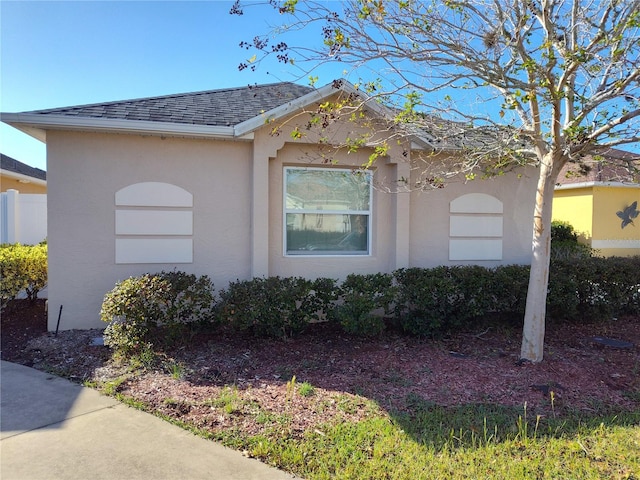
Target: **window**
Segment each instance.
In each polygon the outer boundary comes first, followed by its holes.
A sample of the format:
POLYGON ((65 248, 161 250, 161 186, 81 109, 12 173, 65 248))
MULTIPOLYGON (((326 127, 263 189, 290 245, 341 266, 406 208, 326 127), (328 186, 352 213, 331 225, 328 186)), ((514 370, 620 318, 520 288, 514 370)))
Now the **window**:
POLYGON ((284 210, 285 216, 284 249, 286 255, 370 255, 371 208, 371 172, 346 169, 300 168, 287 167, 284 171, 284 210))

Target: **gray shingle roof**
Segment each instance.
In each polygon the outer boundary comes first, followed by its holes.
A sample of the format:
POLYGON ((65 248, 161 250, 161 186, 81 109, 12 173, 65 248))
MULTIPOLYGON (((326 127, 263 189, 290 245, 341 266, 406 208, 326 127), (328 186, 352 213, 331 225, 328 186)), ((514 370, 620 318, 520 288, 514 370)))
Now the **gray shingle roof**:
POLYGON ((0 153, 0 168, 6 171, 20 174, 42 180, 46 180, 46 171, 27 165, 8 156, 0 153))
POLYGON ((312 88, 288 82, 214 90, 111 102, 32 111, 26 113, 43 115, 70 116, 82 118, 98 118, 160 122, 214 126, 234 126, 311 92, 312 88))

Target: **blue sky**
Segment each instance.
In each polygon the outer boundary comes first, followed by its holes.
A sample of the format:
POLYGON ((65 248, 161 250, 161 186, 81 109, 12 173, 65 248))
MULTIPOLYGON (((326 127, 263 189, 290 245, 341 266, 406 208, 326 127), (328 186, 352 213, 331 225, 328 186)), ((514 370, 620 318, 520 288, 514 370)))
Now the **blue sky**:
MULTIPOLYGON (((228 15, 232 1, 62 1, 0 0, 0 112, 16 112, 247 85, 283 81, 307 81, 296 77, 301 71, 274 61, 261 65, 256 72, 238 70, 237 65, 255 52, 240 49, 239 43, 270 31, 270 27, 282 23, 282 18, 270 8, 246 8, 243 16, 228 15)), ((29 165, 46 169, 46 145, 0 122, 0 151, 29 165)), ((319 85, 323 85, 340 76, 345 76, 344 64, 324 67, 313 75, 320 76, 319 85)), ((299 45, 322 39, 318 31, 294 34, 291 43, 299 45)), ((381 73, 369 70, 365 75, 372 77, 381 73)), ((625 149, 640 150, 639 146, 626 145, 625 149)), ((357 81, 357 77, 346 75, 350 80, 357 81)))
MULTIPOLYGON (((296 71, 283 65, 274 63, 263 65, 255 72, 238 70, 238 64, 254 53, 240 49, 239 42, 251 39, 256 34, 269 32, 269 26, 278 24, 278 15, 267 8, 249 10, 242 16, 229 16, 231 1, 12 1, 0 0, 0 112, 15 112, 239 86, 250 84, 295 80, 296 71)), ((46 169, 44 144, 4 124, 0 124, 0 152, 38 168, 46 169)), ((342 74, 339 69, 321 76, 321 85, 342 74)))

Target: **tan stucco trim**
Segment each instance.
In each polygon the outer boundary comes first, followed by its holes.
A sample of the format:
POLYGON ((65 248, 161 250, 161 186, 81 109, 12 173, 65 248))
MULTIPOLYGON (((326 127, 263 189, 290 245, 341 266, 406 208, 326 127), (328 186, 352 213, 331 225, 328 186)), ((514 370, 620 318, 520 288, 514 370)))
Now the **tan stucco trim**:
MULTIPOLYGON (((395 213, 396 224, 395 225, 395 269, 405 268, 409 267, 410 255, 410 219, 411 197, 409 192, 405 192, 399 191, 393 197, 393 206, 395 213)), ((411 174, 410 163, 407 161, 395 164, 396 179, 404 178, 409 179, 411 174)))

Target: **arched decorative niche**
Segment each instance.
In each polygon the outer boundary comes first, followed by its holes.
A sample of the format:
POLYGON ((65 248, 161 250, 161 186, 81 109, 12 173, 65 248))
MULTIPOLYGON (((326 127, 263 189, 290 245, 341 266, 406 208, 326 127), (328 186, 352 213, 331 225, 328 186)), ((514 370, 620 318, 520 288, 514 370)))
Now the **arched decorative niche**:
POLYGON ((193 197, 191 193, 176 185, 158 182, 143 182, 126 186, 115 193, 115 239, 116 264, 193 263, 193 197))
POLYGON ((503 203, 497 198, 487 194, 479 193, 472 193, 458 197, 450 202, 449 260, 454 261, 479 261, 502 260, 503 232, 503 203))

